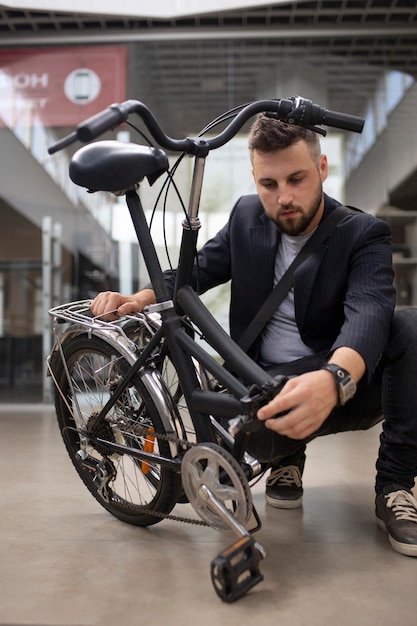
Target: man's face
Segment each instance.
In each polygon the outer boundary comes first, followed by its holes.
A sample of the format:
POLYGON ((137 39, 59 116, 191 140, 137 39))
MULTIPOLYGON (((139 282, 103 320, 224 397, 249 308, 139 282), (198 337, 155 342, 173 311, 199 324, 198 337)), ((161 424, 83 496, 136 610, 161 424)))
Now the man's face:
POLYGON ((309 233, 317 226, 323 214, 324 204, 322 184, 327 177, 328 170, 326 157, 321 155, 318 162, 314 161, 305 142, 301 141, 285 149, 267 153, 255 151, 252 156, 252 171, 259 196, 268 217, 275 222, 284 233, 295 236, 309 233))

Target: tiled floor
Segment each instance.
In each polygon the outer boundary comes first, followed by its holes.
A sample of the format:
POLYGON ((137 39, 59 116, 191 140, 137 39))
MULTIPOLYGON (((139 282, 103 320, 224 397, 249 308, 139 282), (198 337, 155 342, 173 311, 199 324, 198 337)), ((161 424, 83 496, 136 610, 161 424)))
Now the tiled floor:
MULTIPOLYGON (((166 521, 147 529, 129 526, 113 518, 95 502, 76 475, 66 454, 50 406, 0 405, 1 512, 0 523, 0 624, 64 626, 160 626, 164 624, 238 626, 392 626, 415 626, 417 618, 417 559, 401 556, 390 548, 385 534, 375 526, 373 504, 374 463, 378 444, 378 429, 363 433, 349 433, 325 438, 310 444, 304 480, 305 489, 304 506, 301 510, 283 511, 264 506, 263 481, 253 488, 253 497, 264 526, 255 536, 267 551, 267 557, 260 565, 265 580, 235 604, 223 603, 214 592, 210 578, 210 562, 233 539, 208 528, 166 521)), ((178 505, 177 514, 193 514, 188 505, 178 505)))

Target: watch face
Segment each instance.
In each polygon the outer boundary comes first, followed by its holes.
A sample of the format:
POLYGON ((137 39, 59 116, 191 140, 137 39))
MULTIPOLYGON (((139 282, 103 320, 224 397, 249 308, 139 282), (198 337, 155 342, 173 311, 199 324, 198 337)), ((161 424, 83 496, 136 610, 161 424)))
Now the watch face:
POLYGON ((356 383, 348 376, 345 381, 340 383, 340 392, 342 404, 344 404, 355 395, 356 391, 356 383))

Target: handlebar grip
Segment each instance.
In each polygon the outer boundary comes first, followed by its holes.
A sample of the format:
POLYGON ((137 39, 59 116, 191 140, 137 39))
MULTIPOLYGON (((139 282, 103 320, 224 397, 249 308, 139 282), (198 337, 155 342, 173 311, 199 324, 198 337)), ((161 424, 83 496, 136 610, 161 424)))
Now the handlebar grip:
POLYGON ((129 112, 122 109, 121 105, 113 104, 111 106, 86 120, 77 126, 76 133, 78 139, 83 142, 88 142, 96 138, 105 132, 114 128, 126 120, 129 112))
POLYGON ((315 124, 322 124, 354 132, 361 133, 363 129, 365 121, 363 118, 343 113, 325 109, 316 105, 313 105, 310 117, 310 123, 315 124))
POLYGON ((57 142, 48 149, 48 153, 52 154, 70 145, 78 140, 86 143, 98 137, 105 132, 111 130, 126 120, 131 112, 135 110, 136 105, 140 104, 133 100, 128 100, 120 104, 113 104, 102 111, 82 122, 77 126, 75 131, 57 142))

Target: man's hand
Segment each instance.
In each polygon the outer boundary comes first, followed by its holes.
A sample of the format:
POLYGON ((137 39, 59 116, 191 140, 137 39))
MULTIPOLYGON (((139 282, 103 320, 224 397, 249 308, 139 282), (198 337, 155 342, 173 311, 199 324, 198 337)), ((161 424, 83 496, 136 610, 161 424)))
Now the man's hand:
POLYGON ((266 427, 280 434, 296 440, 301 440, 307 438, 319 429, 330 413, 338 404, 338 395, 332 374, 325 370, 317 370, 300 375, 290 379, 276 397, 258 411, 257 415, 260 420, 265 422, 266 427), (280 417, 275 417, 278 413, 288 412, 280 417))
POLYGON ((91 304, 90 309, 95 316, 105 316, 106 319, 111 320, 117 319, 119 315, 126 315, 142 311, 147 305, 155 303, 155 296, 153 290, 149 289, 144 289, 137 293, 129 296, 116 292, 108 291, 99 293, 91 304))
MULTIPOLYGON (((321 426, 338 403, 338 393, 333 376, 330 371, 319 369, 290 379, 284 386, 280 393, 270 402, 259 410, 257 414, 258 419, 265 422, 266 427, 280 434, 293 439, 302 440, 315 433, 321 426), (281 417, 273 417, 282 412, 288 412, 281 417)), ((340 347, 334 351, 329 362, 335 363, 349 372, 357 384, 367 370, 365 362, 361 355, 353 349, 348 347, 340 347)))

